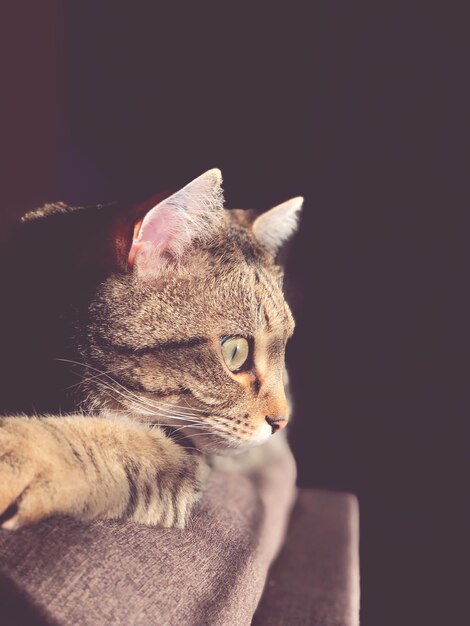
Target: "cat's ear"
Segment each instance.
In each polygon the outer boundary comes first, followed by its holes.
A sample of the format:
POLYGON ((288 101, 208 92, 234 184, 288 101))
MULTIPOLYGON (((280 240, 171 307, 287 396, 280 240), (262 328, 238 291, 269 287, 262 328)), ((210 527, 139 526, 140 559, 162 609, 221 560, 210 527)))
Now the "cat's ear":
POLYGON ((254 235, 260 244, 272 254, 276 255, 284 244, 290 239, 297 229, 299 216, 303 201, 303 197, 295 197, 275 207, 260 215, 254 222, 252 227, 254 235))
POLYGON ((138 273, 145 274, 158 266, 159 261, 171 259, 177 260, 182 258, 187 248, 197 239, 208 239, 223 221, 225 212, 223 208, 222 177, 219 169, 211 169, 195 179, 183 188, 155 205, 135 226, 133 239, 128 256, 128 266, 136 269, 138 273))

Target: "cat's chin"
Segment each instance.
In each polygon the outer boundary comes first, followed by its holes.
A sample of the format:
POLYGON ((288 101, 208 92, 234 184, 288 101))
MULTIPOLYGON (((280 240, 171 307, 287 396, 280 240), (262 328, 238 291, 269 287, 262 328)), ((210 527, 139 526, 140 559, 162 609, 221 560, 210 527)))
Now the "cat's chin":
POLYGON ((235 456, 243 453, 251 449, 261 445, 269 440, 271 436, 271 431, 255 433, 250 437, 245 439, 228 437, 209 433, 205 436, 198 433, 197 444, 195 439, 192 440, 199 451, 205 454, 228 456, 235 456))

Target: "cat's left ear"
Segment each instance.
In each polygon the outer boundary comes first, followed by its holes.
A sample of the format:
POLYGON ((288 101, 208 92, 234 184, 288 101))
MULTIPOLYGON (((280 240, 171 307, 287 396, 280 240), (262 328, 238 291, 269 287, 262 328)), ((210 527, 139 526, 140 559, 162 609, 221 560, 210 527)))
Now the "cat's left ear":
POLYGON ((135 224, 133 240, 128 255, 128 265, 131 269, 135 266, 140 276, 154 273, 168 259, 182 259, 186 251, 196 239, 203 240, 209 238, 222 223, 225 212, 223 208, 222 177, 219 169, 213 169, 206 172, 169 197, 161 201, 148 211, 143 218, 135 224))
POLYGON ((303 202, 303 197, 299 196, 286 201, 262 214, 255 220, 252 227, 254 235, 260 244, 272 254, 276 255, 282 247, 293 235, 297 231, 299 217, 303 202))

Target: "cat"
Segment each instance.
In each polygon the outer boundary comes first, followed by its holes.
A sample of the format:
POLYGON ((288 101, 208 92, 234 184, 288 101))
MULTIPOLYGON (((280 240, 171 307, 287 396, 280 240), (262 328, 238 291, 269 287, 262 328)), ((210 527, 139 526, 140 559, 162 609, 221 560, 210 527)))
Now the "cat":
POLYGON ((101 518, 125 519, 149 525, 185 528, 193 505, 200 497, 217 456, 236 454, 266 442, 287 424, 289 411, 283 379, 285 346, 294 329, 294 320, 282 292, 283 271, 277 260, 278 252, 296 231, 303 198, 294 198, 262 214, 250 210, 224 209, 220 170, 213 168, 173 194, 134 206, 70 207, 62 203, 51 204, 27 214, 1 256, 3 297, 1 326, 3 362, 0 431, 0 527, 13 530, 59 513, 85 521, 101 518))

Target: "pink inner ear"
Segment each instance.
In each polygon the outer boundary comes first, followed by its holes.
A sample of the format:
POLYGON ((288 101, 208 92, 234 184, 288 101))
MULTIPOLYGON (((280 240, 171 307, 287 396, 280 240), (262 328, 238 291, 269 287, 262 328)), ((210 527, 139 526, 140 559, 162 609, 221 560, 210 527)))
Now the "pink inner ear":
POLYGON ((133 238, 132 244, 128 256, 128 266, 133 269, 135 260, 139 247, 138 241, 138 237, 140 232, 143 220, 143 219, 137 222, 134 227, 133 238))
POLYGON ((143 219, 136 223, 134 229, 133 240, 128 257, 128 264, 130 268, 134 267, 137 256, 149 255, 153 253, 161 253, 170 248, 170 244, 172 237, 172 230, 174 218, 171 211, 160 205, 155 207, 148 212, 143 219))
POLYGON ((207 172, 194 180, 179 191, 155 204, 151 209, 147 203, 140 208, 147 211, 144 218, 135 224, 132 244, 128 256, 128 266, 136 268, 141 276, 157 271, 161 260, 165 266, 169 260, 182 261, 187 250, 196 238, 207 238, 216 227, 223 223, 223 200, 220 184, 221 178, 220 171, 215 169, 207 172))

